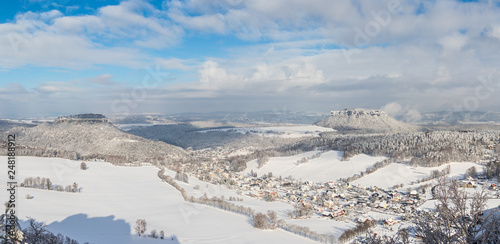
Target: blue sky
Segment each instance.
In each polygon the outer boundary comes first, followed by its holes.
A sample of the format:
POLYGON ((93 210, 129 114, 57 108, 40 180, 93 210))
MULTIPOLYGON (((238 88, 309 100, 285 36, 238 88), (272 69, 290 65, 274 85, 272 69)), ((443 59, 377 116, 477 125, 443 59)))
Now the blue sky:
POLYGON ((447 110, 499 111, 500 73, 498 69, 500 62, 500 13, 499 0, 465 1, 447 0, 437 1, 363 0, 359 1, 299 0, 215 0, 163 1, 132 0, 124 1, 15 0, 0 2, 0 117, 35 117, 90 112, 103 113, 109 116, 124 114, 275 110, 316 111, 321 112, 352 107, 384 109, 391 115, 403 115, 410 121, 418 121, 421 112, 447 110))

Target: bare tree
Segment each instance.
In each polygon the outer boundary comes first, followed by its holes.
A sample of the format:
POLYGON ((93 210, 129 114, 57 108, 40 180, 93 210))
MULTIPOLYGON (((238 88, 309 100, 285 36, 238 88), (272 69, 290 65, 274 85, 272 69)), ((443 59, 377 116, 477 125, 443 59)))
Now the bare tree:
POLYGON ((75 181, 73 184, 73 192, 77 192, 78 190, 78 185, 75 181))
POLYGON ((45 177, 43 178, 42 179, 40 188, 43 189, 45 189, 46 181, 47 180, 45 177))
POLYGON ((500 222, 497 209, 491 209, 486 211, 487 195, 485 190, 469 193, 463 189, 459 188, 457 180, 447 180, 443 177, 440 177, 434 191, 434 195, 437 200, 435 211, 424 211, 415 218, 415 233, 423 238, 424 243, 496 243, 500 240, 498 234, 499 232, 500 222))
POLYGON ((307 217, 305 218, 307 218, 311 216, 313 212, 312 206, 310 205, 309 205, 298 204, 294 206, 294 208, 293 213, 295 218, 307 217))
POLYGON ((255 229, 256 228, 263 229, 267 229, 268 227, 268 219, 266 215, 262 213, 257 213, 253 221, 255 229))
POLYGON ((402 228, 404 229, 399 230, 397 234, 400 239, 401 239, 403 243, 409 243, 409 232, 407 228, 402 228))
POLYGON ((49 240, 46 240, 46 234, 49 233, 46 229, 46 224, 35 221, 35 219, 31 218, 29 218, 29 226, 25 229, 24 230, 27 244, 28 243, 45 243, 49 240))
POLYGON ((477 170, 475 166, 473 166, 467 169, 465 175, 466 173, 466 177, 467 176, 473 177, 473 178, 477 176, 477 170))
POLYGON ((51 189, 53 185, 49 178, 46 179, 46 184, 47 190, 51 190, 51 189))
POLYGON ((138 219, 136 222, 136 224, 135 229, 139 236, 143 235, 146 231, 146 226, 147 224, 145 219, 138 219))
POLYGON ((277 213, 275 211, 269 210, 268 209, 267 216, 268 216, 271 223, 271 227, 272 229, 276 228, 277 224, 277 213))

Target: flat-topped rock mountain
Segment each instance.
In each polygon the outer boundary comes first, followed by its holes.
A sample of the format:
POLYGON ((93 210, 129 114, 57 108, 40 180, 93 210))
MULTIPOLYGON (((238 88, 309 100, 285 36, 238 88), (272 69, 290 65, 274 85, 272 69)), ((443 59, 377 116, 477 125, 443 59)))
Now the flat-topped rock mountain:
POLYGON ((55 121, 57 123, 99 123, 106 124, 110 122, 108 120, 104 115, 100 114, 95 114, 90 113, 86 114, 79 114, 75 115, 63 116, 58 117, 55 121))
MULTIPOLYGON (((164 142, 150 140, 124 132, 120 130, 107 121, 106 117, 99 115, 88 115, 69 116, 57 118, 54 123, 44 123, 31 128, 25 127, 15 127, 6 132, 3 132, 1 138, 7 138, 7 134, 15 134, 17 146, 16 151, 19 155, 34 156, 57 157, 86 160, 101 159, 117 164, 126 163, 146 162, 177 161, 189 157, 182 148, 168 144, 164 142)), ((5 146, 5 142, 1 144, 5 146)))
POLYGON ((341 131, 354 131, 374 133, 409 132, 418 131, 420 127, 399 121, 389 116, 384 112, 380 110, 374 110, 357 108, 355 109, 346 109, 338 111, 331 111, 330 117, 319 121, 316 124, 320 126, 332 128, 341 131))

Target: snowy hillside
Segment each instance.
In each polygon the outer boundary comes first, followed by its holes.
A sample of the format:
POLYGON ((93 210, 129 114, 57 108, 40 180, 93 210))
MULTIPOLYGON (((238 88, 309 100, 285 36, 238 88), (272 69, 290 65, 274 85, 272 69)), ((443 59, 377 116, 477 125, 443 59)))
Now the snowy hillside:
POLYGON ((276 157, 270 158, 268 162, 262 167, 259 169, 257 159, 247 163, 247 169, 242 173, 247 174, 253 171, 260 175, 272 172, 274 176, 279 176, 286 177, 290 175, 296 179, 300 179, 317 182, 326 182, 348 177, 366 170, 366 168, 370 167, 377 162, 384 160, 386 157, 374 157, 366 155, 357 155, 346 161, 341 161, 343 152, 337 151, 329 151, 322 153, 319 158, 311 159, 305 163, 297 165, 297 161, 303 158, 310 158, 320 151, 313 151, 293 156, 285 157, 276 157))
MULTIPOLYGON (((156 175, 159 170, 155 167, 121 167, 101 162, 87 162, 88 170, 80 170, 80 162, 63 159, 49 158, 22 157, 18 159, 18 181, 31 176, 49 177, 55 185, 65 185, 77 182, 81 188, 81 193, 70 193, 28 188, 18 188, 18 217, 25 222, 29 216, 46 223, 50 231, 66 235, 81 242, 106 243, 280 243, 310 243, 310 240, 281 230, 263 231, 254 228, 247 217, 227 212, 210 207, 185 202, 179 192, 167 183, 161 181, 156 175), (139 237, 134 232, 135 220, 144 218, 147 222, 147 233, 154 229, 158 231, 164 230, 169 241, 139 237), (25 194, 31 194, 32 199, 25 199, 25 194)), ((7 192, 4 185, 0 194, 0 198, 7 199, 7 192)), ((0 157, 1 167, 6 168, 7 157, 0 157)), ((6 175, 2 174, 0 180, 6 183, 6 175)))
MULTIPOLYGON (((44 123, 32 128, 18 127, 12 129, 7 133, 16 134, 20 139, 18 152, 22 155, 35 156, 62 157, 70 159, 87 159, 113 157, 119 157, 121 161, 136 162, 145 162, 152 158, 175 159, 186 157, 186 153, 183 149, 163 142, 153 141, 121 131, 117 128, 109 124, 95 123, 60 123, 54 124, 44 123)), ((8 138, 3 133, 1 138, 8 138)))
POLYGON ((464 163, 451 163, 442 165, 438 167, 413 167, 406 164, 398 163, 393 163, 361 178, 352 182, 355 184, 359 184, 365 186, 375 186, 386 188, 390 188, 395 185, 403 183, 405 186, 409 186, 413 182, 428 177, 433 170, 441 170, 450 165, 450 173, 449 177, 463 177, 464 172, 469 168, 473 166, 480 168, 484 166, 476 163, 467 162, 469 163, 462 162, 464 163))

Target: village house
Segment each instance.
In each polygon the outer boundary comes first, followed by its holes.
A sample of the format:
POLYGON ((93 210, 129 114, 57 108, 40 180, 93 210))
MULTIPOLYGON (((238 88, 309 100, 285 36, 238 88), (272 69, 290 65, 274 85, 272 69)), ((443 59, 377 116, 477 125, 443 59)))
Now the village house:
POLYGON ((419 195, 417 191, 415 190, 411 190, 410 193, 410 197, 412 198, 419 199, 419 195))
POLYGON ((390 219, 386 219, 383 224, 387 226, 391 226, 400 222, 400 220, 395 220, 392 218, 388 218, 390 219))
POLYGON ((497 188, 496 184, 494 183, 492 183, 489 188, 491 190, 496 190, 497 188))
POLYGON ((343 209, 333 209, 335 210, 327 211, 322 212, 322 216, 326 217, 335 218, 340 216, 345 215, 345 213, 343 209))

